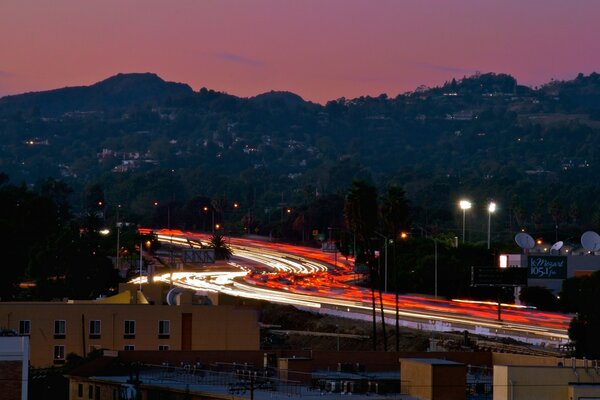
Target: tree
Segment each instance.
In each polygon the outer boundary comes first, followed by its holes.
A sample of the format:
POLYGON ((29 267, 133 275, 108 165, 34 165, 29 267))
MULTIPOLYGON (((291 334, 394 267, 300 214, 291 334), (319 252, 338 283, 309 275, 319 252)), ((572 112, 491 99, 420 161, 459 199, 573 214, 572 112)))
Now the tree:
POLYGON ((541 310, 554 311, 558 310, 558 301, 555 295, 549 290, 543 287, 535 286, 531 286, 522 288, 519 297, 522 303, 529 306, 533 306, 541 310))
POLYGON ((373 332, 373 350, 376 350, 377 335, 376 324, 376 312, 375 293, 377 266, 372 238, 376 229, 378 220, 377 191, 375 187, 363 181, 354 181, 346 198, 344 209, 347 224, 349 228, 356 236, 361 245, 364 253, 356 255, 356 261, 366 261, 369 269, 371 285, 372 310, 373 332))
POLYGON ((386 233, 393 238, 393 247, 392 266, 391 270, 395 278, 394 282, 395 290, 395 325, 396 351, 399 351, 399 313, 398 282, 398 272, 395 265, 396 253, 396 243, 402 229, 408 226, 410 215, 410 210, 409 203, 405 196, 405 192, 402 188, 395 186, 389 186, 381 208, 382 217, 386 233))
POLYGON ((596 271, 591 276, 576 277, 570 278, 564 281, 561 296, 561 303, 565 309, 572 312, 576 312, 576 317, 571 321, 569 329, 569 336, 575 346, 575 355, 579 357, 584 357, 595 359, 600 358, 600 343, 597 338, 600 337, 600 311, 597 306, 597 300, 600 296, 600 271, 596 271))
POLYGON ((229 260, 233 253, 229 245, 224 241, 224 237, 216 232, 210 239, 210 247, 214 249, 215 253, 215 260, 229 260))

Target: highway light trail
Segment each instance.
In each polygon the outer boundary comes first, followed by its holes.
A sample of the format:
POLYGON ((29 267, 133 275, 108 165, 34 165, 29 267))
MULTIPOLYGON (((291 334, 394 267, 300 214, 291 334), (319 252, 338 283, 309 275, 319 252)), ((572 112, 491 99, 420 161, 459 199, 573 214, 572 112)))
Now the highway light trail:
MULTIPOLYGON (((229 241, 234 255, 228 266, 231 271, 177 272, 153 276, 154 281, 171 282, 175 285, 193 290, 219 292, 233 296, 250 298, 317 309, 327 308, 352 313, 368 314, 371 309, 371 294, 369 289, 357 286, 351 283, 356 276, 352 270, 352 262, 344 259, 334 260, 332 254, 315 249, 232 237, 229 241)), ((519 337, 534 335, 555 343, 568 341, 567 329, 571 317, 567 315, 513 307, 503 307, 502 321, 497 321, 497 309, 495 303, 484 303, 442 300, 402 294, 399 298, 400 317, 407 320, 453 324, 458 327, 480 327, 488 329, 508 331, 519 337)), ((207 243, 208 235, 175 231, 160 231, 158 237, 160 241, 175 243, 185 246, 200 247, 200 243, 207 243)), ((395 294, 387 293, 382 296, 387 319, 395 316, 395 294)))

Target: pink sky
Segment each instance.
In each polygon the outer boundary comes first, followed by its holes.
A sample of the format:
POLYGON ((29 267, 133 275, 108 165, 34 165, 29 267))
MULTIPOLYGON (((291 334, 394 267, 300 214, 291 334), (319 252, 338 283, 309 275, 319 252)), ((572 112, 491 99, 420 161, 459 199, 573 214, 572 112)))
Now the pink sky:
POLYGON ((386 93, 391 96, 414 89, 420 85, 436 86, 453 77, 459 78, 477 71, 511 73, 523 84, 534 85, 554 79, 572 79, 579 71, 588 74, 600 68, 600 1, 586 0, 363 0, 205 0, 51 0, 1 0, 0 5, 0 95, 79 85, 88 85, 120 72, 154 72, 167 80, 189 83, 195 90, 203 87, 248 97, 270 90, 290 90, 309 100, 320 102, 338 98, 386 93))

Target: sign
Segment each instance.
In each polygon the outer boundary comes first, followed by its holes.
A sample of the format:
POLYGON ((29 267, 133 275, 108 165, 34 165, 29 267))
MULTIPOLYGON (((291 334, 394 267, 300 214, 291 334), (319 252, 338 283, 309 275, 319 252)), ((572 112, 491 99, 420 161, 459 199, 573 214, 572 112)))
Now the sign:
POLYGON ((528 258, 528 277, 534 279, 567 279, 567 256, 544 256, 530 255, 528 258))
POLYGON ((214 249, 182 249, 181 256, 182 262, 187 263, 196 264, 215 263, 215 258, 214 249))
POLYGON ((527 268, 505 268, 501 269, 496 267, 479 267, 473 266, 471 272, 471 284, 474 286, 494 286, 498 287, 513 286, 527 286, 527 268))

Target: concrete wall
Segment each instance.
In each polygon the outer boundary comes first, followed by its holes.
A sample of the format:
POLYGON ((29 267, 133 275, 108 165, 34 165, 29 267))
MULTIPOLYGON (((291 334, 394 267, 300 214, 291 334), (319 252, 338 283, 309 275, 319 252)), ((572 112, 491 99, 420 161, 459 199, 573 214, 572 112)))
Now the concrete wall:
POLYGON ((60 361, 54 360, 54 345, 65 345, 65 354, 74 353, 84 356, 91 351, 93 347, 123 351, 126 345, 134 346, 134 350, 158 350, 161 345, 168 346, 169 350, 181 350, 182 334, 182 315, 188 313, 192 315, 191 339, 193 350, 259 350, 259 330, 256 312, 227 306, 183 306, 99 304, 76 304, 45 302, 47 303, 0 303, 0 325, 13 329, 18 330, 20 320, 31 320, 30 346, 31 366, 48 366, 60 361), (54 320, 66 320, 66 335, 62 338, 54 336, 54 320), (89 320, 101 320, 101 335, 97 338, 89 335, 89 320), (160 320, 170 320, 170 334, 166 337, 159 337, 158 330, 160 320), (125 320, 135 320, 135 337, 128 337, 124 335, 125 320))

